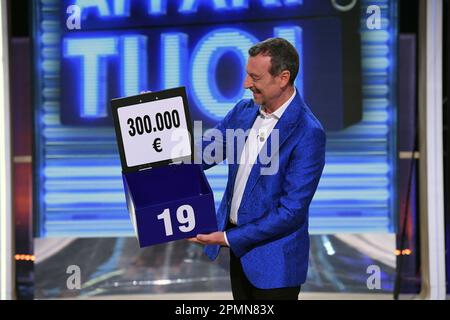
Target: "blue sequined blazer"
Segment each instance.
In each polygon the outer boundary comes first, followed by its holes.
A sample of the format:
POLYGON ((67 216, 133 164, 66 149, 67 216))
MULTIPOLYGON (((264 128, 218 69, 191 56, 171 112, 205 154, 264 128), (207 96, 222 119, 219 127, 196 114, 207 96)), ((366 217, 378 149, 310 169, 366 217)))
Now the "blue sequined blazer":
MULTIPOLYGON (((298 92, 294 99, 280 118, 274 129, 279 129, 279 149, 268 156, 271 161, 257 159, 250 173, 238 212, 238 226, 227 231, 227 237, 232 251, 241 261, 243 269, 249 280, 255 287, 263 289, 298 286, 305 282, 308 268, 308 261, 310 244, 308 230, 309 206, 316 190, 324 167, 326 137, 322 126, 305 103, 298 92), (271 160, 278 161, 278 171, 274 174, 262 174, 261 169, 274 166, 271 160)), ((236 175, 238 168, 237 159, 240 159, 240 154, 236 154, 238 143, 227 141, 226 129, 241 129, 246 130, 251 128, 259 111, 259 107, 251 100, 242 100, 214 127, 222 132, 223 139, 203 139, 203 148, 212 143, 221 145, 224 161, 228 154, 228 181, 224 195, 217 213, 218 229, 224 230, 228 222, 236 175)), ((217 245, 205 246, 205 252, 211 260, 216 259, 221 247, 217 245)), ((204 163, 203 166, 206 170, 214 165, 204 163)), ((270 135, 266 143, 272 143, 270 135)), ((266 150, 271 150, 269 145, 266 150)))

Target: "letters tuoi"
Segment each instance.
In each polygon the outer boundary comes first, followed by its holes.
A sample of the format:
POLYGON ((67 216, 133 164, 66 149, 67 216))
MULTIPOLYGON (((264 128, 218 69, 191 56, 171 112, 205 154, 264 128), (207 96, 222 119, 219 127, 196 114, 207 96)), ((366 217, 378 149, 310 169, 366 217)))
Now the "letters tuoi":
MULTIPOLYGON (((101 0, 77 0, 74 4, 79 10, 70 9, 67 13, 72 13, 71 18, 74 18, 73 14, 87 10, 91 10, 98 13, 99 18, 124 17, 130 17, 131 5, 136 1, 126 0, 117 0, 113 1, 101 0)), ((200 6, 210 7, 215 11, 240 10, 251 10, 250 0, 233 0, 229 1, 223 0, 180 0, 177 8, 178 14, 189 14, 196 13, 200 6)), ((164 1, 146 0, 147 12, 149 16, 162 15, 167 15, 168 9, 168 1, 164 1)), ((259 2, 260 6, 270 9, 276 7, 288 6, 290 7, 303 5, 303 0, 255 0, 255 4, 259 2)))
MULTIPOLYGON (((107 81, 114 81, 121 84, 118 92, 114 92, 114 97, 122 97, 131 96, 148 89, 149 73, 161 71, 161 88, 168 88, 182 86, 186 83, 186 74, 196 74, 196 81, 194 78, 191 92, 201 105, 208 105, 208 100, 202 90, 209 87, 206 82, 210 80, 209 75, 204 73, 218 68, 218 62, 213 51, 218 48, 214 44, 215 38, 219 35, 230 40, 237 36, 236 43, 244 42, 253 43, 258 40, 251 35, 237 34, 234 29, 220 28, 203 36, 197 43, 192 51, 188 53, 189 43, 189 36, 181 32, 160 33, 160 44, 161 52, 160 61, 154 61, 154 57, 149 54, 154 52, 154 43, 150 43, 146 35, 133 35, 115 36, 108 34, 84 38, 76 37, 68 37, 63 39, 63 59, 77 67, 71 77, 78 79, 81 86, 79 109, 79 118, 99 119, 108 117, 108 98, 107 93, 112 84, 107 81), (185 61, 193 61, 186 66, 185 61), (209 68, 202 68, 203 65, 209 65, 209 68), (150 70, 146 69, 150 60, 149 66, 150 70)), ((273 36, 293 37, 292 40, 296 47, 301 44, 301 33, 298 26, 273 27, 273 36)), ((247 59, 246 52, 241 48, 231 48, 230 43, 224 43, 223 48, 243 55, 243 62, 247 59)), ((208 95, 216 99, 213 91, 208 91, 208 95)), ((245 73, 245 65, 241 65, 242 73, 245 73)))

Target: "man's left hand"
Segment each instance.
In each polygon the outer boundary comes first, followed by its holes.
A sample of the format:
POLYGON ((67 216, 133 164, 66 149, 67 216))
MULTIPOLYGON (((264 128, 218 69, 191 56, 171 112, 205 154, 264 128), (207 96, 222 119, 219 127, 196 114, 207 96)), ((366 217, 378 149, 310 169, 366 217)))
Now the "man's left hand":
POLYGON ((224 236, 224 232, 212 232, 214 233, 206 234, 199 234, 195 237, 186 239, 188 240, 188 241, 205 245, 217 244, 223 246, 227 246, 224 236))

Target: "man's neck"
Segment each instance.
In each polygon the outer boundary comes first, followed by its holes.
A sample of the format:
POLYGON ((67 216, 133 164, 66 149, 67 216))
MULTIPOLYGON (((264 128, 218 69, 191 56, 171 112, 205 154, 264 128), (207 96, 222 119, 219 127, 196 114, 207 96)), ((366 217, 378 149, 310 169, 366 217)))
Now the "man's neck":
POLYGON ((270 114, 274 112, 280 108, 284 103, 288 101, 290 97, 294 94, 295 88, 292 86, 290 86, 278 97, 276 101, 270 105, 264 105, 264 111, 268 114, 270 114))

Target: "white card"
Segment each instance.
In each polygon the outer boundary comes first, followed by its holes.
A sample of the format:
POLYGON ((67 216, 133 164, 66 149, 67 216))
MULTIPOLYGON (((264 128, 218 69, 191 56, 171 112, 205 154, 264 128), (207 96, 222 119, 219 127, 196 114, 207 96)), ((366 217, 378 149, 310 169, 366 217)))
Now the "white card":
POLYGON ((190 139, 182 96, 169 98, 118 108, 118 116, 127 166, 130 167, 172 159, 187 157, 191 155, 191 148, 190 139))

